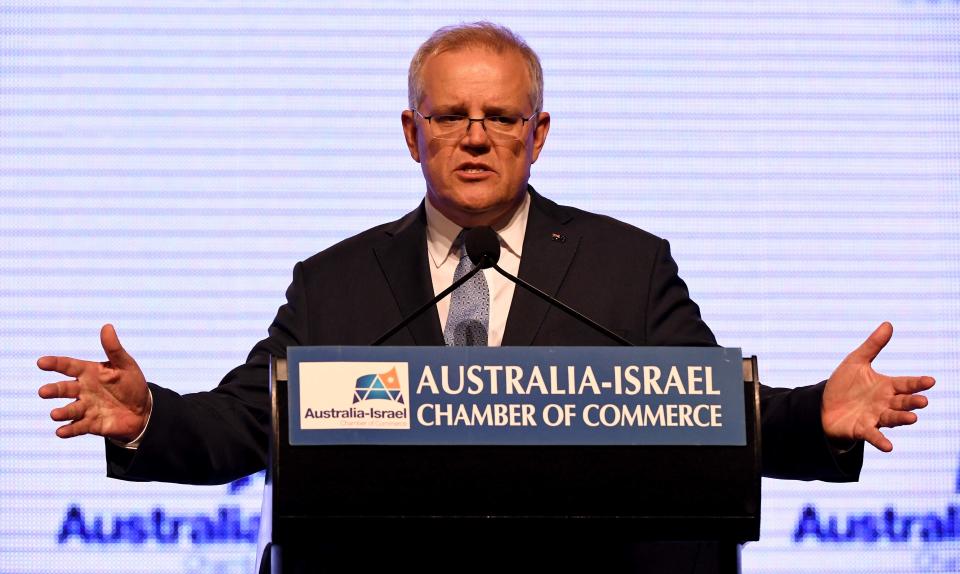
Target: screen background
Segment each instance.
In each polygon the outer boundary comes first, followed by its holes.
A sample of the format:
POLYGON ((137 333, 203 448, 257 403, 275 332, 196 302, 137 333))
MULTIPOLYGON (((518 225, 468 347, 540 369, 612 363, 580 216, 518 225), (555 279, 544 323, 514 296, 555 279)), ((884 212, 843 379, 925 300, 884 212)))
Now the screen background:
POLYGON ((894 339, 874 365, 883 373, 935 375, 939 381, 917 427, 888 431, 896 450, 887 456, 868 447, 860 483, 845 485, 764 480, 762 540, 743 550, 745 572, 903 572, 960 570, 959 526, 946 527, 950 506, 958 501, 958 396, 960 313, 960 1, 726 2, 559 2, 551 4, 489 1, 483 10, 436 9, 436 2, 351 3, 343 7, 297 3, 239 2, 101 3, 4 2, 0 7, 0 426, 0 569, 4 572, 250 572, 263 476, 219 487, 126 483, 105 478, 102 440, 90 437, 61 441, 35 388, 58 378, 36 370, 35 358, 48 353, 100 359, 98 329, 110 321, 150 380, 184 393, 209 389, 261 339, 283 297, 293 263, 370 226, 398 218, 416 206, 424 194, 423 179, 404 146, 399 117, 406 104, 406 68, 419 43, 439 26, 485 18, 507 25, 523 36, 542 58, 552 130, 530 183, 558 202, 613 216, 670 239, 682 275, 720 342, 759 356, 763 382, 788 387, 819 382, 884 319, 896 325, 894 339), (901 541, 871 540, 846 524, 887 510, 917 517, 901 541), (150 522, 156 513, 184 524, 163 542, 136 539, 114 523, 150 522), (807 507, 816 511, 824 531, 795 536, 807 507), (194 535, 223 512, 231 519, 222 534, 194 535), (829 516, 836 517, 838 538, 830 541, 829 516))

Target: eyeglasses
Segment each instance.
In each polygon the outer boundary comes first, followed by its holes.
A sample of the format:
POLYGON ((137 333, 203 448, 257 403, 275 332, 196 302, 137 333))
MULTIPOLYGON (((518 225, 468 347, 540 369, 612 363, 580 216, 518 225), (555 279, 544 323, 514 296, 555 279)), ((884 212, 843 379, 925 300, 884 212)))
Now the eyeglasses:
POLYGON ((479 122, 491 140, 499 142, 512 142, 520 139, 525 123, 529 121, 536 115, 536 111, 527 117, 503 115, 487 116, 480 118, 470 118, 465 115, 450 114, 425 116, 419 110, 411 109, 431 126, 431 132, 434 138, 444 140, 458 140, 468 133, 469 129, 473 122, 479 122))

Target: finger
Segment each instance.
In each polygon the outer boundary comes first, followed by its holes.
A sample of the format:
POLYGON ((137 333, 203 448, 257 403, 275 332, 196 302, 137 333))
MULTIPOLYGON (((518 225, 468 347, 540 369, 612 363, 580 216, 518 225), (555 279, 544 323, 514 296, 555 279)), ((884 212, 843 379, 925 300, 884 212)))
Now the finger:
POLYGON ((46 399, 57 398, 78 398, 80 391, 80 383, 76 380, 62 381, 55 383, 45 384, 38 389, 39 396, 46 399))
POLYGON ((928 403, 927 397, 920 395, 897 395, 891 401, 891 408, 900 411, 911 411, 917 409, 925 408, 928 403))
POLYGON ((84 402, 76 401, 63 407, 53 409, 50 414, 52 420, 57 421, 77 420, 82 418, 86 410, 86 406, 84 402))
POLYGON ((918 418, 916 414, 911 412, 895 411, 886 411, 880 418, 879 425, 882 427, 887 427, 891 428, 899 426, 914 424, 918 418))
POLYGON ((864 439, 876 448, 884 452, 891 452, 893 448, 892 444, 880 431, 875 428, 869 428, 864 434, 864 439))
POLYGON ((75 421, 75 422, 59 427, 56 431, 56 435, 61 438, 69 438, 86 434, 89 432, 89 423, 86 421, 75 421))
POLYGON ((102 328, 100 333, 101 343, 103 349, 107 357, 113 366, 120 368, 127 366, 133 362, 131 358, 121 345, 115 329, 111 324, 105 324, 102 328))
POLYGON ((893 329, 892 325, 888 322, 884 322, 855 350, 850 354, 855 357, 859 358, 868 362, 872 362, 873 360, 886 345, 892 337, 893 329))
POLYGON ((44 356, 37 359, 37 365, 41 370, 58 372, 64 375, 72 377, 78 377, 84 372, 87 362, 68 357, 58 356, 44 356))
POLYGON ((914 377, 912 376, 902 376, 898 377, 893 377, 893 382, 894 390, 899 393, 913 393, 930 389, 936 382, 934 378, 927 376, 914 377))

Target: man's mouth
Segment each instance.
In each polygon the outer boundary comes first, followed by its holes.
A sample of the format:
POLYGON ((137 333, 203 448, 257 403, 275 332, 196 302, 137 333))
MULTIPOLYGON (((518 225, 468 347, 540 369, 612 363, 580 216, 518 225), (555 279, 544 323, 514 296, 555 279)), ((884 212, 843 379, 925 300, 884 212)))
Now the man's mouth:
POLYGON ((490 166, 482 163, 474 162, 465 162, 457 166, 455 172, 461 179, 470 180, 478 180, 487 178, 495 173, 490 166))
POLYGON ((468 162, 464 162, 458 165, 456 169, 458 171, 462 171, 466 172, 475 173, 487 171, 494 171, 490 166, 486 164, 481 162, 470 161, 468 162))

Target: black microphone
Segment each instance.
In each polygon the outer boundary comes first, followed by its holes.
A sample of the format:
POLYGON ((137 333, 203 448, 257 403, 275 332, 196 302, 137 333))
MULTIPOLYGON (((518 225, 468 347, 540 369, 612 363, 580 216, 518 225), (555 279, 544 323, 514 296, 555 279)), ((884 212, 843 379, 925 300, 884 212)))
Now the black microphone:
POLYGON ((468 256, 473 264, 478 265, 485 269, 494 266, 498 262, 501 250, 499 237, 493 229, 487 226, 468 229, 465 233, 464 238, 464 242, 468 256))
POLYGON ((501 249, 499 237, 491 227, 486 226, 471 229, 466 232, 464 240, 468 256, 477 268, 493 268, 499 273, 517 285, 522 287, 541 299, 558 308, 597 331, 624 346, 635 346, 631 342, 543 291, 521 279, 507 272, 497 265, 501 249))

